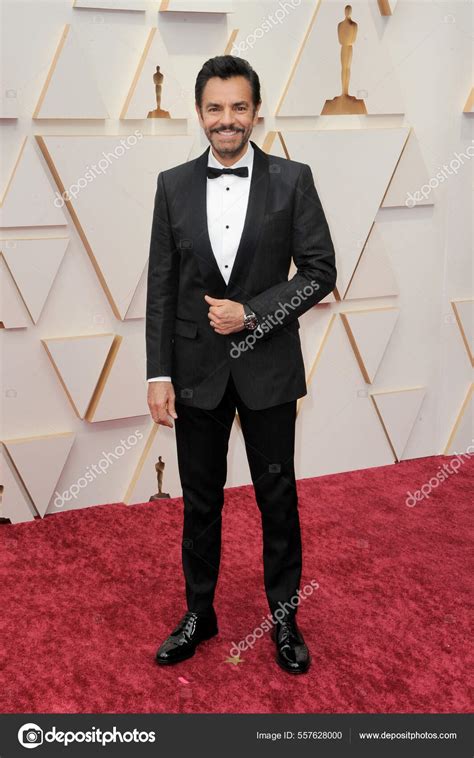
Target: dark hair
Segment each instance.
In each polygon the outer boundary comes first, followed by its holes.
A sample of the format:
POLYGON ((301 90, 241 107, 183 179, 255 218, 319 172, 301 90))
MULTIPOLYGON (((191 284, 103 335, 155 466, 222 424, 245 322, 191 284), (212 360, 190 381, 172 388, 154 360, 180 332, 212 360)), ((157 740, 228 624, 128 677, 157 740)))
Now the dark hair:
POLYGON ((222 56, 216 56, 207 60, 203 65, 197 76, 195 86, 195 100, 201 110, 202 106, 202 95, 207 81, 212 77, 219 77, 223 79, 227 79, 236 76, 243 76, 250 82, 252 90, 252 97, 254 108, 260 103, 260 83, 258 75, 247 61, 241 58, 230 55, 224 55, 222 56))

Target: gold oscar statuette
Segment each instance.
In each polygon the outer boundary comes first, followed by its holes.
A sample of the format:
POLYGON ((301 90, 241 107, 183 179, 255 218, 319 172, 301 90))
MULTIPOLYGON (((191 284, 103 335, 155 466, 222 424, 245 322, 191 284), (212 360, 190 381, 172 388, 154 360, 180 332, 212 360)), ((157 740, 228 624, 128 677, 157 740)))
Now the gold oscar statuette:
POLYGON ((155 110, 149 112, 147 118, 170 118, 170 113, 167 111, 161 109, 161 99, 163 79, 163 75, 160 71, 160 67, 158 64, 156 67, 156 71, 153 76, 153 80, 155 85, 155 94, 157 106, 155 110))
POLYGON ((324 115, 336 115, 367 114, 366 107, 364 101, 353 96, 349 95, 349 89, 350 73, 353 51, 353 46, 357 36, 358 24, 351 19, 352 9, 351 5, 345 5, 345 19, 338 24, 338 39, 341 46, 341 72, 342 94, 326 101, 321 114, 324 115))
POLYGON ((155 465, 155 470, 157 474, 157 480, 158 492, 153 495, 149 498, 149 502, 150 502, 165 498, 170 498, 169 493, 162 493, 163 480, 163 476, 165 465, 165 463, 160 455, 155 465))

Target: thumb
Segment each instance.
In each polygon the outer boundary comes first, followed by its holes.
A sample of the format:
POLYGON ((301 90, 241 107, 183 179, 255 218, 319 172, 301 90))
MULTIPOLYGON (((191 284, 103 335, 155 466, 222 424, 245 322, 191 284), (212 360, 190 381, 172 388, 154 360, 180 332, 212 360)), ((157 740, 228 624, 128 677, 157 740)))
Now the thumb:
POLYGON ((205 296, 204 296, 207 301, 208 302, 212 304, 218 304, 221 302, 220 299, 214 298, 206 294, 205 296))

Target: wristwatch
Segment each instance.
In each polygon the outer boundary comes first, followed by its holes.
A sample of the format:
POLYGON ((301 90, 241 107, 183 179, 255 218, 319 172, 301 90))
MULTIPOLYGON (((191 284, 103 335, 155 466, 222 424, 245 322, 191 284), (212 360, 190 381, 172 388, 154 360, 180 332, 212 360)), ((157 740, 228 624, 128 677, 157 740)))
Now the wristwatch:
POLYGON ((244 310, 244 327, 247 329, 252 331, 257 328, 258 324, 258 320, 256 315, 246 303, 243 304, 244 310))

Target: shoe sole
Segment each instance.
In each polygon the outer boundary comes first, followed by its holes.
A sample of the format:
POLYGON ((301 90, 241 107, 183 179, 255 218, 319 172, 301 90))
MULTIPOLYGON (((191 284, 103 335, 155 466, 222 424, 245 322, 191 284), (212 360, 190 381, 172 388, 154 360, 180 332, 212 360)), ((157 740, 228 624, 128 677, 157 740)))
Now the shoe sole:
POLYGON ((192 650, 192 651, 180 658, 172 660, 161 660, 155 657, 155 662, 159 665, 163 665, 167 666, 174 665, 181 662, 193 657, 199 644, 210 639, 218 634, 218 628, 217 630, 203 637, 192 650))

